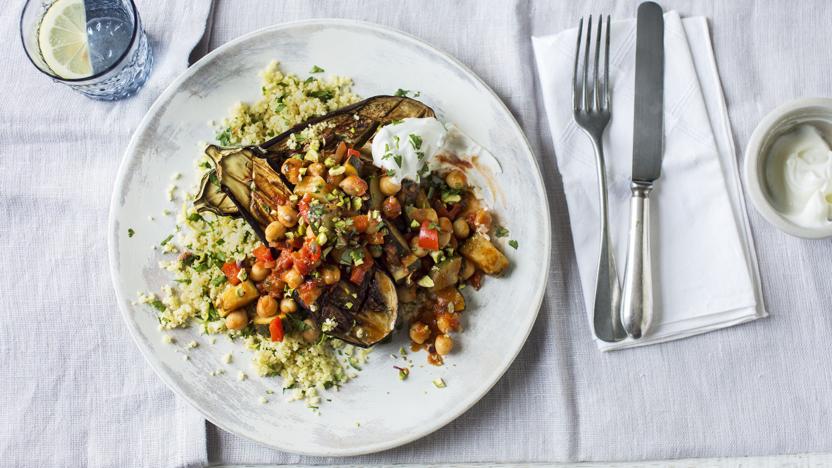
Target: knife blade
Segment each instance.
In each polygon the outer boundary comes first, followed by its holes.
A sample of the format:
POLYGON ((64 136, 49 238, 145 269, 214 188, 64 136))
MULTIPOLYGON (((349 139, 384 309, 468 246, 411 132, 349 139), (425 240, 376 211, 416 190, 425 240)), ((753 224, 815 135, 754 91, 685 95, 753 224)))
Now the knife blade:
POLYGON ((663 37, 664 28, 662 7, 652 2, 645 2, 638 7, 637 18, 636 58, 634 112, 633 156, 632 177, 633 181, 651 182, 659 178, 661 170, 663 119, 662 109, 663 103, 664 58, 663 37))
POLYGON ((650 224, 650 204, 649 197, 654 183, 661 175, 663 140, 664 26, 662 8, 654 2, 645 2, 638 7, 637 20, 633 152, 629 237, 620 315, 623 328, 632 339, 640 339, 650 327, 653 314, 653 295, 650 224))

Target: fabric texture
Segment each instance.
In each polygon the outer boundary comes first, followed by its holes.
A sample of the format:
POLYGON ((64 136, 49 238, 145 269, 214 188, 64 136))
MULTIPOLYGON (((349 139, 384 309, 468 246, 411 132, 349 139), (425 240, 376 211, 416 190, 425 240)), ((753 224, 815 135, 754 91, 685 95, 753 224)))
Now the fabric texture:
MULTIPOLYGON (((654 315, 648 335, 640 339, 611 343, 595 340, 601 350, 623 349, 683 338, 760 318, 766 315, 763 305, 759 304, 756 255, 747 225, 742 192, 733 182, 737 176, 734 151, 719 152, 719 146, 731 148, 730 141, 718 145, 713 129, 725 124, 720 82, 708 83, 718 104, 712 116, 708 111, 700 83, 717 77, 714 61, 707 60, 711 48, 705 19, 701 17, 682 20, 675 11, 664 14, 665 77, 664 100, 664 152, 661 175, 650 196, 651 206, 654 297, 654 315), (705 58, 696 64, 694 57, 705 58)), ((592 319, 600 240, 596 163, 591 141, 573 119, 571 90, 577 28, 554 35, 532 38, 545 107, 570 214, 570 221, 589 323, 592 319)), ((628 241, 631 166, 633 158, 634 87, 636 20, 616 21, 611 28, 610 69, 612 119, 603 138, 608 177, 610 229, 620 282, 622 285, 628 241)))
MULTIPOLYGON (((637 2, 607 0, 571 1, 358 1, 350 2, 295 0, 272 2, 218 0, 211 48, 258 28, 281 22, 319 17, 350 18, 373 22, 403 30, 451 54, 470 67, 501 96, 521 124, 541 164, 551 212, 553 232, 549 285, 540 315, 524 349, 503 378, 477 405, 446 427, 421 440, 384 453, 346 459, 303 457, 271 450, 208 426, 209 460, 242 463, 408 463, 501 461, 636 460, 688 457, 756 455, 832 451, 832 408, 829 333, 832 328, 832 291, 826 285, 832 272, 832 242, 793 239, 767 224, 750 206, 747 210, 759 258, 764 300, 771 317, 683 340, 612 353, 600 353, 593 342, 587 320, 562 181, 556 166, 530 37, 551 35, 575 27, 581 15, 605 13, 616 19, 634 18, 637 2)), ((718 0, 662 0, 665 11, 676 10, 682 17, 707 16, 731 125, 713 129, 717 142, 735 140, 738 159, 756 123, 770 110, 793 97, 827 95, 832 86, 828 60, 816 52, 830 42, 826 2, 726 2, 718 0)), ((714 95, 703 87, 709 114, 720 108, 706 97, 714 95)))
POLYGON ((187 56, 202 34, 210 4, 206 0, 183 2, 136 2, 154 52, 155 64, 148 81, 135 97, 114 103, 95 102, 61 85, 52 83, 29 63, 20 44, 18 24, 21 2, 0 12, 2 105, 0 111, 0 248, 3 253, 0 313, 0 427, 0 466, 192 467, 206 462, 205 423, 198 413, 171 393, 145 362, 130 337, 116 305, 107 256, 107 219, 113 180, 131 134, 155 98, 173 78, 187 68, 187 56))

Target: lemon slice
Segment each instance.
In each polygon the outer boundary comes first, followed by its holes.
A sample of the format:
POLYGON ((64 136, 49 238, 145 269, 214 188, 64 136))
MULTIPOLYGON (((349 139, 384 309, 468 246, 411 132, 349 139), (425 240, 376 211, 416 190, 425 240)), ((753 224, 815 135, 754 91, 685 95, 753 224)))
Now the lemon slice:
POLYGON ((40 50, 45 62, 56 75, 62 78, 74 79, 87 77, 93 74, 86 30, 86 14, 83 0, 56 0, 46 12, 40 25, 38 36, 38 42, 40 50))

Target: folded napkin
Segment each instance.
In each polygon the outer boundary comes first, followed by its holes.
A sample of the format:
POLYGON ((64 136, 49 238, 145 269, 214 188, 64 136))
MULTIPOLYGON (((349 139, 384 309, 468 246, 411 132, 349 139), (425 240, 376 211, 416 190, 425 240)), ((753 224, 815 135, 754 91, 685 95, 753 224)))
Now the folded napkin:
MULTIPOLYGON (((665 13, 664 146, 662 174, 651 196, 653 225, 654 321, 646 337, 612 344, 596 340, 601 350, 615 350, 682 338, 742 323, 766 316, 759 284, 757 262, 739 182, 735 152, 705 18, 681 19, 676 12, 665 13)), ((533 45, 550 129, 566 196, 581 282, 590 326, 600 239, 595 158, 589 139, 574 122, 571 111, 571 84, 577 29, 571 29, 552 36, 533 37, 533 45)), ((612 118, 603 139, 608 175, 610 229, 620 280, 624 271, 628 232, 632 145, 636 20, 613 22, 611 34, 610 74, 612 98, 612 118)))

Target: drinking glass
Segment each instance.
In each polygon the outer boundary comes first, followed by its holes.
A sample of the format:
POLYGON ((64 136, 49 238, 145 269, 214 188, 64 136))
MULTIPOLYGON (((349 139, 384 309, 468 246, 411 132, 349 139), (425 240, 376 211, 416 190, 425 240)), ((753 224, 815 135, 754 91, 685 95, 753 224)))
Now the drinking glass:
POLYGON ((145 82, 153 65, 153 55, 133 0, 26 0, 20 19, 20 31, 24 49, 32 64, 56 82, 62 83, 92 99, 113 101, 131 96, 137 92, 145 82))

